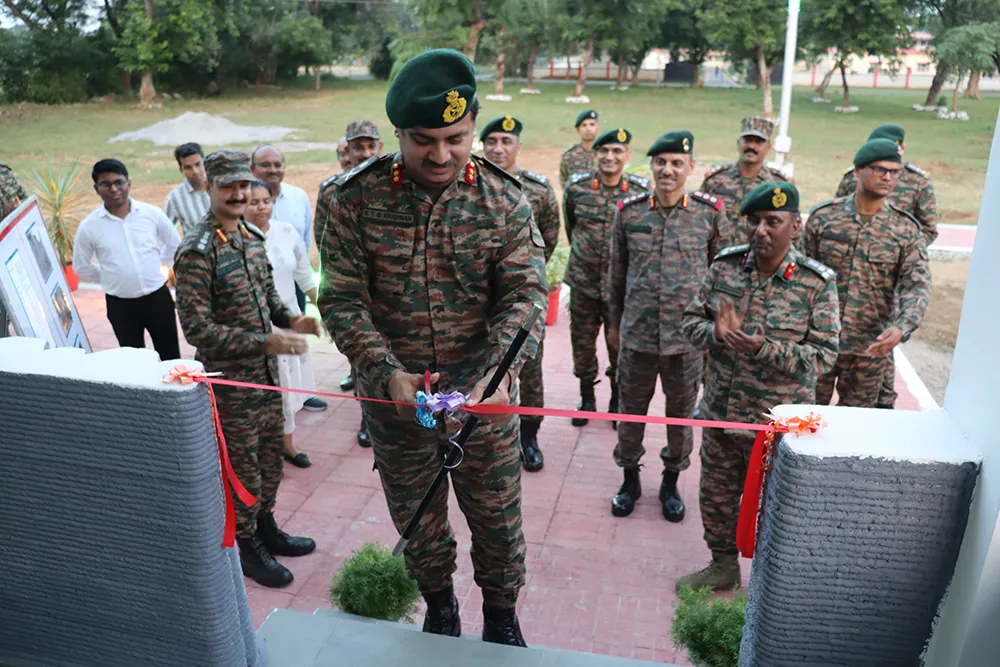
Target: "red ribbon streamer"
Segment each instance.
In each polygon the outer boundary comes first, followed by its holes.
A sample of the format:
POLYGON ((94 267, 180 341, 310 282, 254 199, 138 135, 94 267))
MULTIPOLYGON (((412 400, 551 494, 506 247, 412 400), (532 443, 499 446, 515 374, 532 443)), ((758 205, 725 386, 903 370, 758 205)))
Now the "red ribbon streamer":
POLYGON ((766 459, 769 453, 774 437, 774 432, 760 431, 756 436, 749 462, 740 508, 736 534, 736 542, 739 553, 746 558, 752 558, 755 550, 756 533, 760 496, 766 470, 766 459))
POLYGON ((211 383, 206 382, 209 394, 216 434, 222 471, 222 482, 226 508, 225 526, 222 547, 234 547, 236 534, 235 507, 229 485, 243 503, 249 507, 257 503, 257 498, 244 487, 236 474, 229 456, 225 438, 217 406, 216 398, 211 383))

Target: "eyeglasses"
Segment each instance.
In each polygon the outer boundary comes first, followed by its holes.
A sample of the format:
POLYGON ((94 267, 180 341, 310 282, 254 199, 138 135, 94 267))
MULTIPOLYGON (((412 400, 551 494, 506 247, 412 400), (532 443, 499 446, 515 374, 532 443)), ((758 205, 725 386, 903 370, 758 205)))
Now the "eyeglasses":
POLYGON ((102 190, 123 189, 128 185, 128 181, 124 179, 118 179, 113 181, 102 181, 97 184, 97 187, 102 190))
POLYGON ((902 169, 900 168, 893 169, 872 165, 868 165, 868 168, 877 176, 881 178, 885 177, 887 175, 891 178, 897 178, 902 169))
POLYGON ((606 157, 611 156, 618 157, 622 157, 626 155, 628 149, 622 146, 615 146, 607 147, 603 146, 597 149, 597 155, 600 157, 606 157))

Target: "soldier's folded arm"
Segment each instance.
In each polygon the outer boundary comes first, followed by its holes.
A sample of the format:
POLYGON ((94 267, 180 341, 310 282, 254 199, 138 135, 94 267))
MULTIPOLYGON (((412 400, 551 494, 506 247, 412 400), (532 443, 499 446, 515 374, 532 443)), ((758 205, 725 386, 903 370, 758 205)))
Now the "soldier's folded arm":
POLYGON ((318 307, 325 325, 337 346, 348 358, 356 371, 379 396, 387 396, 388 381, 393 372, 406 369, 392 352, 386 339, 374 326, 370 312, 371 305, 369 259, 360 235, 360 224, 353 210, 336 198, 333 203, 323 239, 323 278, 321 282, 318 307))
POLYGON ((568 241, 572 244, 572 235, 576 223, 574 207, 568 188, 565 188, 563 196, 564 200, 564 221, 565 229, 568 241))
POLYGON ((547 264, 557 246, 559 238, 560 218, 559 205, 553 190, 549 187, 548 192, 542 206, 542 214, 539 220, 536 221, 541 232, 545 243, 545 249, 544 256, 547 264))
POLYGON ((229 359, 264 354, 265 334, 216 323, 213 318, 211 287, 213 280, 213 268, 207 255, 199 252, 190 246, 182 246, 174 260, 176 276, 176 291, 177 311, 182 314, 180 321, 186 340, 195 347, 217 359, 229 359))
MULTIPOLYGON (((498 251, 492 277, 495 301, 490 322, 490 349, 487 368, 498 366, 521 325, 534 305, 544 308, 547 295, 547 285, 545 276, 543 243, 538 232, 537 240, 532 230, 531 208, 524 194, 520 193, 519 200, 507 216, 505 228, 507 235, 506 242, 498 251)), ((545 318, 537 318, 521 351, 511 366, 510 377, 516 379, 525 361, 535 356, 545 318)))
POLYGON ((936 222, 936 212, 937 208, 936 199, 936 194, 933 185, 930 181, 926 181, 917 198, 915 216, 921 224, 921 232, 926 240, 928 246, 936 240, 938 233, 936 222))
POLYGON ((839 302, 835 280, 830 279, 816 296, 811 306, 809 318, 809 327, 804 342, 780 340, 765 336, 765 342, 754 357, 782 370, 790 376, 799 377, 805 376, 816 377, 829 371, 833 367, 838 355, 840 326, 839 302))
POLYGON ((714 314, 709 309, 710 294, 717 270, 714 264, 709 270, 695 298, 682 314, 682 330, 686 338, 695 346, 701 348, 722 348, 726 346, 716 338, 714 314))
POLYGON ((611 259, 609 269, 609 317, 612 330, 619 330, 624 307, 628 266, 629 259, 628 254, 627 240, 621 220, 621 212, 616 210, 612 222, 611 259))
POLYGON ((931 285, 931 275, 927 252, 923 242, 918 240, 911 243, 906 247, 896 288, 896 299, 898 306, 898 314, 894 323, 903 333, 902 342, 906 342, 921 323, 929 304, 931 285))

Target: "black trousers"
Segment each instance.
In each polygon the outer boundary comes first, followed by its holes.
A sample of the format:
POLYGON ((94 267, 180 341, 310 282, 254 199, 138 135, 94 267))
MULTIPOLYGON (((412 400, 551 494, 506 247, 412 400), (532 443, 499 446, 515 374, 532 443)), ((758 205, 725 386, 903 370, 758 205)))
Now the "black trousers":
POLYGON ((147 295, 137 298, 121 298, 106 294, 107 316, 121 347, 145 348, 144 331, 149 332, 155 349, 162 360, 180 359, 180 353, 174 301, 167 286, 166 285, 147 295))
POLYGON ((299 306, 301 312, 304 314, 306 310, 306 296, 305 294, 296 283, 295 288, 296 299, 299 306))

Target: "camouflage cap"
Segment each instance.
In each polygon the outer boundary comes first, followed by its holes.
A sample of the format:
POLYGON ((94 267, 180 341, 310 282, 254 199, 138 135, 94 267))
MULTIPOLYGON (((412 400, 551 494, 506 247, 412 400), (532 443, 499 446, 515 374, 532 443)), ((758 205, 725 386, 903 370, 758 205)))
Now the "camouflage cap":
POLYGON ((693 150, 694 137, 692 133, 686 130, 680 130, 666 133, 657 139, 647 152, 647 156, 653 156, 661 154, 690 154, 693 150))
POLYGON ((250 169, 250 157, 245 152, 229 149, 223 149, 211 153, 205 158, 204 163, 207 177, 209 182, 221 185, 241 181, 251 181, 255 178, 250 169))
POLYGON ((799 211, 799 194, 797 188, 791 183, 787 181, 770 181, 760 184, 748 193, 741 204, 740 215, 747 215, 751 213, 762 211, 799 211))
POLYGON ((485 141, 486 137, 493 133, 508 133, 520 136, 523 126, 522 121, 508 115, 494 118, 485 125, 480 135, 480 141, 485 141))
POLYGON ((775 128, 775 122, 769 119, 761 117, 746 117, 741 120, 741 130, 739 136, 741 138, 747 136, 755 136, 769 142, 775 128))
POLYGON ((603 133, 593 142, 592 149, 595 150, 605 145, 614 144, 621 144, 628 146, 632 138, 632 134, 627 130, 623 128, 616 128, 603 133))
POLYGON ((901 145, 905 142, 905 131, 903 127, 897 124, 884 124, 875 128, 868 137, 868 140, 884 138, 890 139, 901 145))
POLYGON ((854 158, 853 163, 855 167, 863 167, 877 161, 889 161, 898 163, 902 161, 902 146, 896 143, 894 140, 886 138, 878 138, 866 142, 857 152, 854 158))
POLYGON ((468 57, 457 51, 449 49, 434 49, 425 52, 408 61, 401 69, 390 86, 385 102, 387 115, 394 127, 401 129, 417 127, 436 129, 450 126, 462 120, 472 109, 476 101, 477 86, 474 66, 468 57))
POLYGON ((370 138, 380 140, 380 136, 378 126, 373 121, 363 120, 357 120, 348 125, 345 132, 345 139, 348 141, 361 138, 370 138))
POLYGON ((578 115, 575 122, 575 128, 579 128, 582 123, 587 120, 591 120, 598 121, 598 113, 594 110, 585 110, 578 115))

